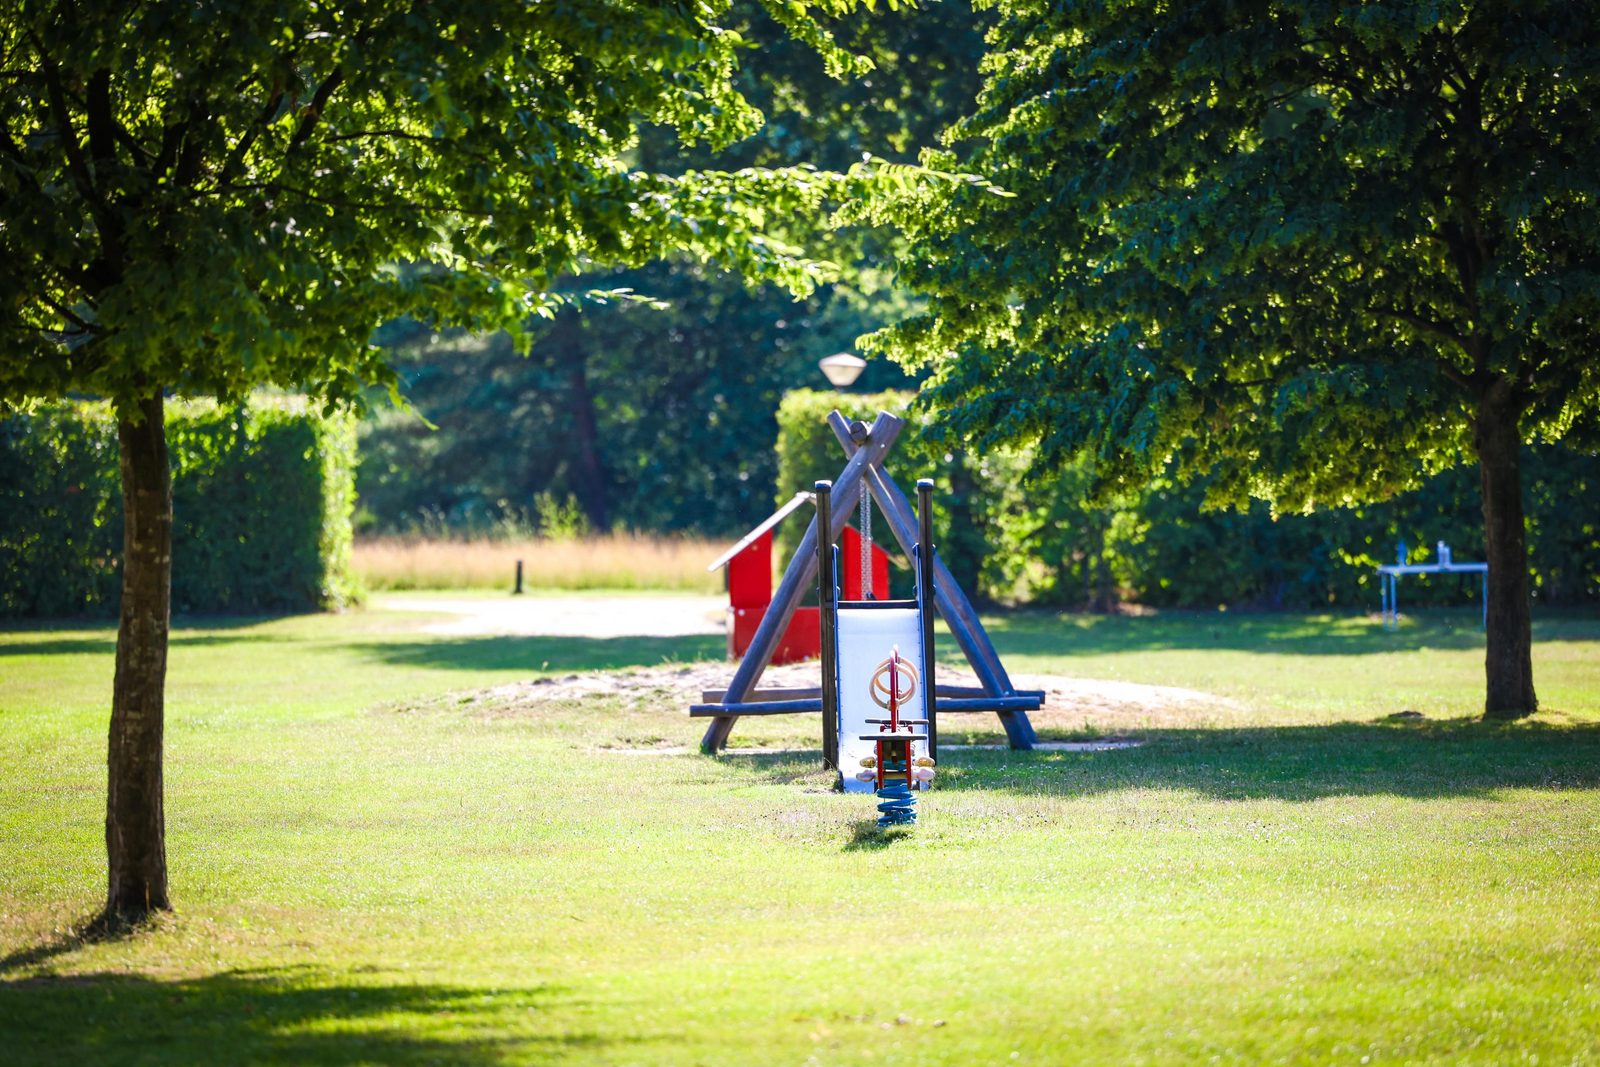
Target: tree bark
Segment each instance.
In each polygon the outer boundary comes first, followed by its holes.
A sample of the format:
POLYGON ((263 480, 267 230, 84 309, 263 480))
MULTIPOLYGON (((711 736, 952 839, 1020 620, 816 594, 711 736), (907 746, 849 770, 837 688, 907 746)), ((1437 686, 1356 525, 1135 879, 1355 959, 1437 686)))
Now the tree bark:
POLYGON ((172 496, 162 397, 159 393, 139 403, 136 422, 126 414, 119 419, 120 466, 124 507, 124 543, 121 602, 112 711, 109 734, 106 833, 109 879, 107 903, 100 922, 108 926, 123 926, 140 921, 156 911, 170 910, 164 838, 163 773, 164 685, 169 637, 172 523, 172 496))
POLYGON ((1096 509, 1088 520, 1088 542, 1087 575, 1089 592, 1087 610, 1097 614, 1111 613, 1116 605, 1106 553, 1106 539, 1109 523, 1104 510, 1096 509))
POLYGON ((587 358, 579 313, 572 309, 560 313, 549 339, 555 363, 565 370, 568 407, 571 417, 573 455, 571 473, 572 490, 591 527, 599 532, 609 528, 609 505, 607 489, 607 472, 600 453, 600 438, 593 396, 587 378, 587 358))
POLYGON ((588 383, 583 352, 574 351, 568 374, 568 392, 573 421, 576 475, 575 484, 576 494, 592 528, 602 532, 609 528, 609 513, 606 486, 607 475, 599 450, 599 434, 593 399, 588 383))
POLYGON ((939 552, 955 579, 957 585, 975 602, 982 602, 983 594, 979 581, 989 541, 980 525, 975 504, 977 484, 964 449, 952 449, 949 490, 944 501, 948 519, 945 537, 939 552))
POLYGON ((1527 575, 1528 566, 1520 468, 1520 409, 1509 383, 1502 380, 1491 387, 1479 402, 1475 428, 1475 444, 1479 459, 1486 556, 1488 568, 1485 717, 1493 719, 1516 719, 1532 714, 1537 708, 1531 665, 1531 614, 1527 575))

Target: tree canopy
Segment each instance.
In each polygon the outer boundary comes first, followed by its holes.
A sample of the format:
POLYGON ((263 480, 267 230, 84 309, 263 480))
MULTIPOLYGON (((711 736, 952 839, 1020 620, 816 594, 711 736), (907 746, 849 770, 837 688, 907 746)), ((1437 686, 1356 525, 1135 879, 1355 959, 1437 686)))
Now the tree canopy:
POLYGON ((1049 466, 1089 453, 1105 486, 1133 488, 1161 470, 1208 476, 1213 504, 1263 497, 1290 511, 1383 498, 1474 455, 1481 465, 1491 581, 1489 711, 1519 715, 1533 708, 1517 449, 1523 439, 1592 433, 1600 407, 1600 362, 1593 358, 1600 301, 1600 173, 1586 163, 1600 148, 1600 123, 1591 105, 1600 72, 1595 5, 1557 2, 1351 3, 1210 0, 1176 7, 1148 0, 1067 5, 999 0, 981 102, 930 164, 977 170, 1014 196, 951 187, 902 198, 887 208, 915 242, 903 276, 929 297, 928 313, 878 337, 877 346, 934 369, 929 395, 957 432, 984 443, 1030 441, 1049 466))
MULTIPOLYGON (((333 400, 354 400, 367 383, 393 380, 369 334, 377 324, 409 311, 441 323, 513 330, 555 307, 555 281, 602 263, 637 265, 674 250, 807 290, 820 273, 791 246, 763 236, 773 219, 816 215, 830 183, 803 170, 647 172, 624 162, 646 123, 689 143, 720 147, 753 133, 761 118, 734 85, 744 42, 718 23, 728 5, 594 2, 553 5, 472 4, 442 20, 401 3, 128 3, 69 18, 70 4, 18 3, 0 24, 8 87, 0 106, 3 206, 0 395, 12 400, 87 389, 128 404, 158 383, 186 392, 236 396, 262 381, 304 388, 333 400)), ((806 9, 789 16, 837 64, 847 64, 806 9)))

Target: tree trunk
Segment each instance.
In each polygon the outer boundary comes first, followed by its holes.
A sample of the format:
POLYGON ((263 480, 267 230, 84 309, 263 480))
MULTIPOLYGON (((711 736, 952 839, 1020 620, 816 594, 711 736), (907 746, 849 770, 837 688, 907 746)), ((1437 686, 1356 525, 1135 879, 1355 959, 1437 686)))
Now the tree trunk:
POLYGON ((1486 718, 1515 719, 1532 714, 1537 708, 1531 665, 1531 614, 1528 590, 1526 541, 1520 473, 1520 410, 1507 381, 1497 382, 1480 401, 1475 426, 1475 442, 1479 460, 1488 576, 1486 654, 1486 718))
POLYGON ((1109 564, 1106 555, 1106 539, 1109 523, 1105 510, 1096 508, 1088 518, 1089 548, 1087 561, 1089 594, 1087 610, 1097 614, 1111 613, 1115 607, 1109 564))
POLYGON ((588 385, 583 353, 579 350, 573 353, 573 360, 568 373, 569 400, 573 419, 576 477, 576 494, 592 528, 601 533, 609 528, 609 519, 605 468, 599 452, 599 436, 592 395, 588 385))
POLYGON ((977 484, 964 449, 953 449, 951 455, 949 490, 944 501, 948 519, 945 535, 939 551, 959 587, 975 602, 982 603, 984 596, 980 579, 989 541, 979 522, 976 506, 977 484))
POLYGON ((587 356, 579 312, 567 309, 559 315, 549 338, 554 364, 565 370, 568 408, 571 416, 572 443, 573 451, 571 473, 572 490, 591 527, 597 531, 609 529, 609 514, 606 470, 600 454, 600 440, 593 396, 587 378, 587 356))
POLYGON ((170 620, 172 497, 162 398, 160 393, 139 403, 137 423, 125 416, 119 420, 120 466, 124 506, 124 543, 121 604, 108 758, 109 781, 106 823, 109 885, 103 925, 122 926, 142 920, 154 911, 170 909, 164 840, 163 765, 164 688, 170 620))

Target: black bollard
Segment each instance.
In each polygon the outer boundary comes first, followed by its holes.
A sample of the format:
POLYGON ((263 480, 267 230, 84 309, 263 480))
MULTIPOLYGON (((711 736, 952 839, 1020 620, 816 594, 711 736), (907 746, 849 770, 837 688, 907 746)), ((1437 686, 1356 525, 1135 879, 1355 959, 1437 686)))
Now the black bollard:
POLYGON ((513 591, 513 595, 521 595, 524 591, 523 560, 517 559, 515 566, 515 582, 513 591))

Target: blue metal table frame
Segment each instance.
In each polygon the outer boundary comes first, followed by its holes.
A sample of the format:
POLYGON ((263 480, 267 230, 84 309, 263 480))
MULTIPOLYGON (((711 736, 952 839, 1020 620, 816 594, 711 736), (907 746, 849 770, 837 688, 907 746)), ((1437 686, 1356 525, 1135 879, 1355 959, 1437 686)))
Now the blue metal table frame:
POLYGON ((1398 627, 1398 578, 1402 575, 1467 573, 1478 573, 1482 575, 1482 587, 1483 609, 1482 625, 1486 628, 1487 618, 1487 582, 1488 564, 1484 562, 1471 563, 1425 564, 1391 564, 1378 567, 1384 624, 1391 629, 1398 627))

